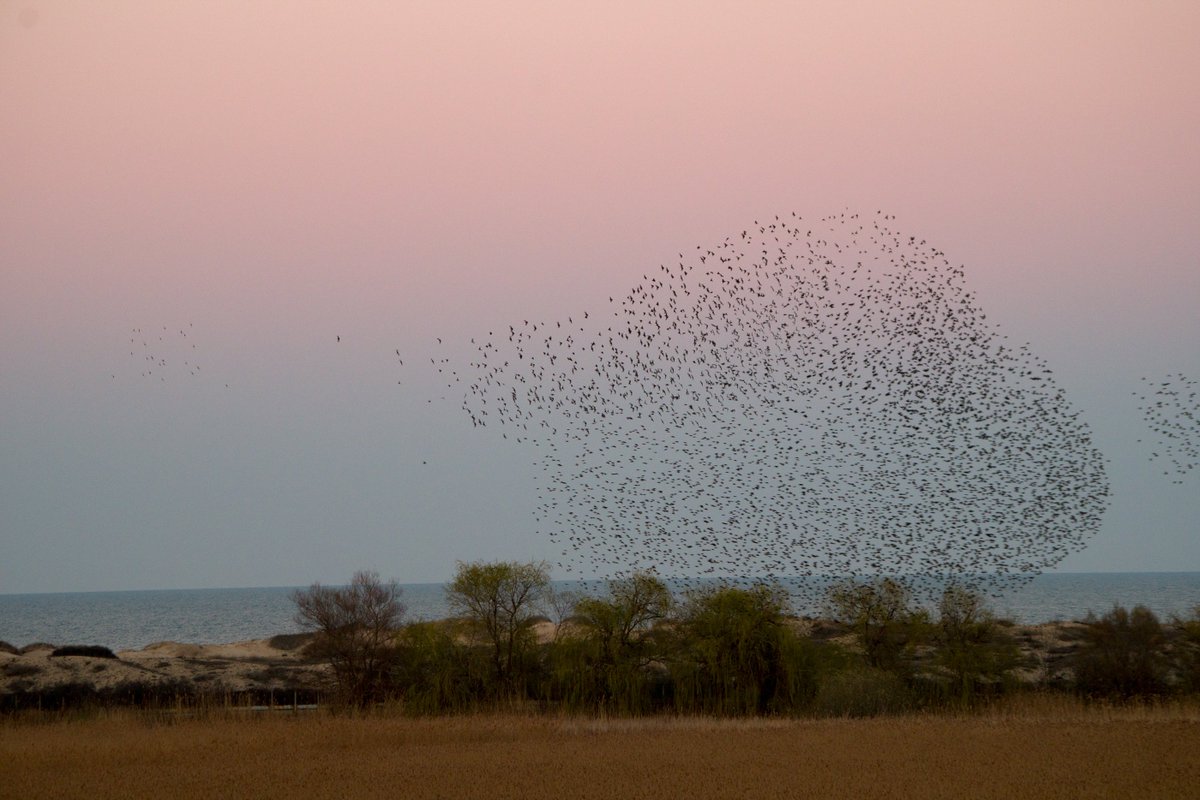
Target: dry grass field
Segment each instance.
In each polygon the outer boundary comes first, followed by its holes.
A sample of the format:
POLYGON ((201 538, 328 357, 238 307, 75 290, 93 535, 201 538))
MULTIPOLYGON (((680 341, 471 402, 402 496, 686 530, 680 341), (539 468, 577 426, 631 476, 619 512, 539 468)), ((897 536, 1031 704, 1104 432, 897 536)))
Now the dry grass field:
POLYGON ((380 713, 354 718, 321 713, 241 715, 217 714, 205 719, 156 719, 127 711, 76 719, 19 718, 0 721, 0 796, 16 798, 156 798, 182 800, 230 797, 297 798, 692 798, 1168 798, 1200 797, 1200 710, 1194 704, 1142 709, 1086 708, 1066 699, 1025 702, 973 716, 915 716, 854 720, 609 719, 490 715, 420 719, 380 713))

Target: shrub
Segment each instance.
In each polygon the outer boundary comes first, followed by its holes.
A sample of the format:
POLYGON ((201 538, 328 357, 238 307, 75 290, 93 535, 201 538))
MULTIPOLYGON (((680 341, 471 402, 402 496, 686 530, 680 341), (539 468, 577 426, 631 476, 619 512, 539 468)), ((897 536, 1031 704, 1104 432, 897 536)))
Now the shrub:
POLYGON ((1174 667, 1182 691, 1194 693, 1200 692, 1200 606, 1196 606, 1188 618, 1175 618, 1172 625, 1175 639, 1174 646, 1174 667))
POLYGON ((356 572, 349 586, 340 588, 325 587, 315 583, 310 589, 295 592, 292 597, 297 607, 296 622, 316 634, 307 652, 329 661, 333 669, 341 700, 349 705, 363 706, 384 698, 388 691, 391 674, 396 658, 394 639, 404 608, 399 599, 401 591, 396 581, 382 582, 376 572, 356 572))
POLYGON ((1002 685, 1011 671, 1020 665, 1020 650, 987 608, 979 595, 961 587, 951 586, 944 591, 939 606, 939 620, 933 630, 937 649, 935 659, 937 664, 950 680, 952 695, 962 704, 968 704, 981 690, 1002 685))
POLYGON ((1167 690, 1165 649, 1166 639, 1162 626, 1153 612, 1143 606, 1137 606, 1131 611, 1115 605, 1112 610, 1099 619, 1089 613, 1082 634, 1082 641, 1074 659, 1076 690, 1087 696, 1127 699, 1157 695, 1167 690))
POLYGON ((857 666, 834 673, 821 683, 811 707, 819 714, 830 716, 861 717, 900 713, 914 709, 916 698, 900 677, 892 672, 869 666, 857 666))
POLYGON ((19 655, 20 651, 17 647, 6 641, 0 639, 0 652, 15 655, 19 655))
POLYGON ((787 711, 808 700, 815 689, 816 661, 813 642, 799 639, 785 622, 789 610, 785 592, 777 587, 758 585, 748 589, 724 587, 689 595, 678 625, 681 649, 672 670, 675 680, 675 699, 678 710, 741 714, 787 711))
POLYGON ((39 674, 44 671, 42 667, 36 664, 26 663, 18 661, 14 661, 8 663, 3 666, 3 674, 7 677, 26 677, 39 674))
POLYGON ((268 644, 271 648, 286 651, 290 651, 302 649, 314 641, 315 635, 309 631, 305 633, 281 634, 273 636, 268 640, 268 644))
POLYGON ((55 648, 51 654, 51 657, 89 657, 98 658, 115 659, 118 657, 108 648, 103 646, 89 645, 67 645, 61 647, 55 648))
POLYGON ((927 623, 926 614, 912 607, 911 594, 905 585, 893 579, 887 578, 872 582, 857 583, 849 581, 835 585, 829 591, 828 597, 832 614, 836 620, 850 626, 859 639, 867 666, 898 672, 907 670, 912 646, 920 638, 927 623))

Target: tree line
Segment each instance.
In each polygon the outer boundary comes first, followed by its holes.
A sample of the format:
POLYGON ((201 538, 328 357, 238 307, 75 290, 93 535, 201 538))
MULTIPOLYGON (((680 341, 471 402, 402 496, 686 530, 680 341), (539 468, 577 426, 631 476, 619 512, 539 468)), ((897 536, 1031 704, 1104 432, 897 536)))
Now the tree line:
MULTIPOLYGON (((445 591, 453 616, 446 620, 405 622, 401 588, 373 572, 358 572, 346 587, 313 586, 293 593, 297 623, 314 634, 307 653, 330 663, 339 702, 357 707, 396 699, 414 713, 430 714, 504 707, 534 708, 621 714, 688 713, 735 715, 806 714, 864 715, 939 706, 970 706, 1020 689, 1019 671, 1034 668, 1022 654, 1011 622, 995 617, 980 596, 957 585, 945 589, 935 613, 915 605, 904 584, 888 579, 837 584, 829 590, 827 619, 797 619, 781 586, 764 583, 746 587, 719 585, 675 595, 655 574, 637 573, 608 581, 603 591, 589 596, 555 590, 545 562, 460 562, 445 591)), ((1131 699, 1200 692, 1200 606, 1191 618, 1164 623, 1140 605, 1131 611, 1121 607, 1083 622, 1069 667, 1073 679, 1042 686, 1100 698, 1131 699)))

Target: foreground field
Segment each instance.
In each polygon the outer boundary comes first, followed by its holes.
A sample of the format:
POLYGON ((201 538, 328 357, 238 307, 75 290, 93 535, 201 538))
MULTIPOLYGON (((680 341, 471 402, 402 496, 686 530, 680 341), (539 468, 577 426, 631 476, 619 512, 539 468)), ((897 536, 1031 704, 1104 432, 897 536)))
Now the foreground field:
POLYGON ((1200 779, 1200 715, 1194 706, 1149 710, 1106 710, 1059 704, 1013 708, 972 717, 926 716, 849 720, 588 719, 489 715, 415 720, 396 716, 338 717, 322 713, 164 721, 126 714, 73 721, 0 721, 0 795, 21 798, 89 798, 165 797, 176 800, 222 797, 295 798, 528 798, 686 797, 692 799, 750 797, 941 798, 1196 797, 1200 779))

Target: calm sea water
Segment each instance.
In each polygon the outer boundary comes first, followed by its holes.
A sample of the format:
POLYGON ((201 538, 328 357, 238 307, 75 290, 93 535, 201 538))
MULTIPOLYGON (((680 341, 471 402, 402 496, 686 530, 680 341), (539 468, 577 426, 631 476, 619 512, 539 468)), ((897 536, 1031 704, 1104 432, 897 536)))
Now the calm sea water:
MULTIPOLYGON (((0 639, 20 646, 37 641, 59 644, 102 644, 115 650, 140 648, 155 642, 168 640, 195 643, 219 643, 261 638, 300 630, 293 619, 292 587, 141 591, 0 595, 0 639)), ((999 614, 1026 623, 1083 618, 1089 611, 1103 613, 1118 603, 1125 606, 1146 605, 1165 619, 1174 614, 1184 615, 1200 603, 1200 572, 1178 573, 1070 573, 1041 575, 1021 590, 991 604, 999 614)), ((402 598, 407 608, 406 619, 434 619, 448 616, 443 584, 405 584, 402 598)), ((579 590, 580 584, 560 581, 556 587, 579 590)))

